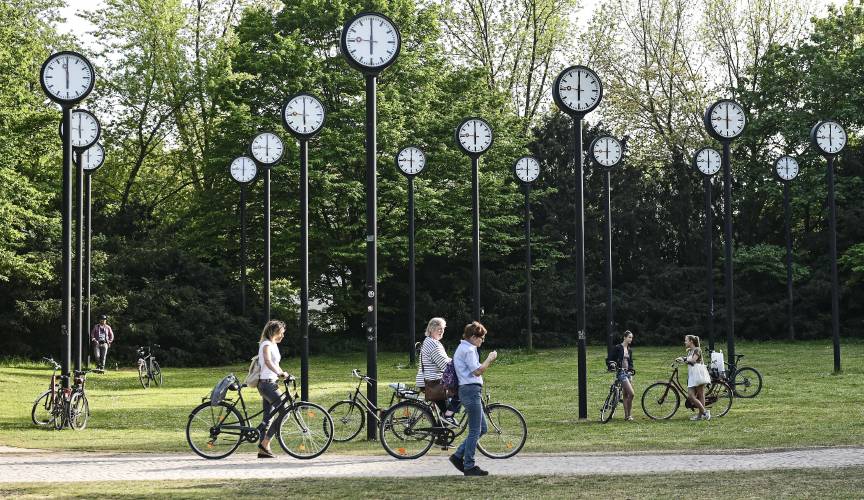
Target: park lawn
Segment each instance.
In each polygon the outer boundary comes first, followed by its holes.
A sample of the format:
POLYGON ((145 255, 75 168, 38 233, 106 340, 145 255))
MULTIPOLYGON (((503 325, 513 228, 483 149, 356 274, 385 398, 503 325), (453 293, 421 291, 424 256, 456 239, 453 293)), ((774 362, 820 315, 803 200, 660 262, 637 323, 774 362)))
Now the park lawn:
POLYGON ((691 473, 632 475, 623 470, 620 477, 596 475, 578 475, 468 478, 449 476, 405 479, 399 478, 350 478, 257 480, 158 481, 93 482, 56 484, 48 483, 0 484, 0 497, 41 498, 51 497, 76 498, 157 498, 162 497, 200 499, 221 498, 276 498, 286 496, 297 498, 404 498, 408 499, 425 498, 584 498, 683 498, 703 497, 743 499, 760 498, 858 498, 864 486, 864 468, 852 468, 721 472, 700 472, 696 481, 691 473))
MULTIPOLYGON (((648 450, 777 448, 864 444, 864 342, 843 341, 843 375, 833 375, 831 342, 763 343, 739 342, 737 352, 746 354, 745 363, 761 370, 766 384, 756 399, 737 399, 728 416, 707 422, 689 422, 690 411, 682 407, 670 421, 652 421, 645 417, 639 404, 642 391, 653 381, 670 376, 669 362, 684 350, 673 347, 634 347, 636 373, 635 422, 623 422, 621 412, 607 425, 596 422, 612 376, 604 370, 604 347, 590 346, 588 352, 588 421, 578 420, 576 348, 542 350, 532 354, 516 350, 500 350, 498 361, 485 376, 493 400, 512 404, 522 411, 530 427, 525 452, 582 452, 648 450)), ((86 431, 54 431, 35 427, 30 420, 31 403, 46 387, 50 370, 41 365, 7 362, 0 370, 0 445, 30 448, 105 451, 166 451, 189 452, 184 433, 188 414, 227 372, 245 373, 246 364, 227 367, 180 369, 164 368, 165 386, 142 389, 129 361, 124 369, 88 377, 92 417, 86 431)), ((365 369, 365 356, 359 353, 355 355, 314 356, 310 361, 311 399, 326 407, 347 395, 357 382, 350 375, 351 368, 365 369)), ((407 356, 383 352, 379 357, 379 398, 385 405, 390 399, 389 381, 413 382, 415 369, 399 368, 407 356)), ((358 439, 348 444, 335 443, 329 450, 335 453, 384 453, 379 444, 358 439)), ((299 358, 283 359, 283 369, 299 374, 299 358)), ((243 391, 254 410, 261 408, 257 390, 243 391)), ((248 444, 240 449, 251 453, 254 448, 248 444)), ((432 453, 445 453, 433 447, 432 453)))

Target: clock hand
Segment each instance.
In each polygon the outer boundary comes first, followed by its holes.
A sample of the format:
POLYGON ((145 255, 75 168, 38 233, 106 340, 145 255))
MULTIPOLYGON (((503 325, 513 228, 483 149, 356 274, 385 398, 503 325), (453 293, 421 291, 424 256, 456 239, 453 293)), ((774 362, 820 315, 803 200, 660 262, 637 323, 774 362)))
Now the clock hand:
POLYGON ((374 33, 373 26, 374 22, 370 20, 370 37, 369 42, 370 52, 370 56, 373 55, 373 45, 374 33))
POLYGON ((581 100, 581 91, 582 93, 581 86, 581 72, 577 72, 577 101, 581 100))
POLYGON ((265 138, 265 157, 268 158, 269 158, 269 135, 266 135, 265 138))
POLYGON ((65 60, 65 64, 63 65, 65 72, 65 78, 66 88, 68 91, 69 87, 69 75, 68 60, 68 56, 65 60))
POLYGON ((474 144, 476 148, 477 140, 477 135, 476 126, 476 122, 474 122, 473 127, 474 133, 473 131, 474 144))
POLYGON ((307 117, 306 108, 306 100, 304 97, 303 102, 303 123, 305 128, 306 122, 306 115, 307 117))

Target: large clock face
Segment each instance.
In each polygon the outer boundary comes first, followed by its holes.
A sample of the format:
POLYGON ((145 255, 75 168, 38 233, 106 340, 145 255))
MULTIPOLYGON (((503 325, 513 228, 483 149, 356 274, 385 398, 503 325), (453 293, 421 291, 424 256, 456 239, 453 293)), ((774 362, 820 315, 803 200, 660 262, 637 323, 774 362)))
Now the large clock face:
MULTIPOLYGON (((103 147, 97 142, 81 153, 81 160, 84 171, 93 172, 103 165, 105 153, 103 147)), ((77 161, 73 155, 73 160, 77 161)))
POLYGON ((493 133, 491 128, 488 123, 479 118, 468 118, 460 124, 456 131, 457 141, 459 145, 464 151, 470 155, 480 155, 490 148, 493 141, 493 133))
POLYGON ((396 156, 397 165, 404 174, 411 176, 419 174, 425 166, 426 160, 425 154, 418 147, 410 146, 400 150, 396 156))
MULTIPOLYGON (((80 109, 76 109, 71 112, 70 120, 71 122, 71 131, 70 138, 73 148, 82 150, 88 148, 97 142, 101 133, 101 127, 98 120, 93 114, 88 111, 80 109)), ((60 126, 60 134, 62 139, 65 132, 62 120, 60 126)))
POLYGON ((344 27, 341 39, 342 50, 350 62, 359 69, 374 72, 382 70, 394 62, 400 51, 401 35, 393 22, 384 15, 377 13, 362 13, 349 20, 344 27))
POLYGON ((743 133, 746 123, 746 117, 743 109, 737 102, 729 100, 721 100, 711 106, 706 110, 705 121, 706 128, 713 136, 722 141, 726 141, 731 140, 739 136, 743 133))
POLYGON ((253 180, 257 173, 257 168, 253 159, 245 156, 242 156, 234 159, 230 166, 230 172, 233 179, 240 183, 247 183, 253 180))
POLYGON ((845 131, 839 123, 832 121, 823 121, 816 125, 811 133, 811 139, 816 146, 823 154, 830 155, 838 154, 845 147, 847 140, 847 136, 845 131))
POLYGON ((721 154, 717 150, 710 148, 703 148, 698 150, 693 159, 694 167, 705 176, 712 176, 720 170, 722 162, 721 154))
POLYGON ((529 183, 534 181, 538 178, 540 171, 540 166, 538 161, 535 157, 526 156, 517 160, 514 166, 514 170, 515 174, 519 180, 525 183, 529 183))
POLYGON ((556 103, 563 111, 574 114, 584 114, 590 112, 598 106, 602 98, 602 84, 597 74, 585 66, 574 66, 564 70, 557 78, 553 86, 553 97, 556 103))
POLYGON ((273 165, 279 162, 283 156, 284 148, 283 142, 279 136, 271 132, 263 132, 255 136, 252 141, 250 147, 251 153, 255 160, 264 165, 273 165))
POLYGON ((613 167, 620 163, 623 156, 623 148, 620 142, 612 136, 603 136, 595 139, 592 143, 590 148, 593 160, 598 165, 608 168, 613 167))
POLYGON ((323 105, 319 99, 307 93, 301 93, 290 98, 282 108, 283 125, 293 134, 302 137, 310 137, 318 133, 323 126, 325 118, 325 110, 323 105))
POLYGON ((790 181, 797 177, 799 170, 799 165, 796 159, 787 155, 779 157, 775 164, 775 172, 780 179, 784 181, 790 181))
POLYGON ((43 64, 40 75, 40 81, 44 91, 51 99, 62 104, 71 104, 81 101, 92 91, 95 81, 93 67, 87 59, 78 53, 67 51, 63 51, 52 55, 43 64))

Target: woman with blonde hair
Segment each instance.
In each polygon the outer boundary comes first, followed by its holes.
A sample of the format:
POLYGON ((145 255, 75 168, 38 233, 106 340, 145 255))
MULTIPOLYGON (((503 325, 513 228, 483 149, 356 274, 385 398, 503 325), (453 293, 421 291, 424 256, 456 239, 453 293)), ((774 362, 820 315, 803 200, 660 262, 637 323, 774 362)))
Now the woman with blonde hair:
POLYGON ((710 376, 703 362, 702 352, 700 346, 700 340, 698 336, 692 335, 686 335, 684 339, 684 344, 688 354, 682 357, 676 358, 677 362, 688 364, 688 399, 698 408, 699 413, 691 417, 691 420, 711 420, 710 411, 705 408, 705 399, 704 392, 706 384, 710 383, 710 376))
POLYGON ((281 355, 277 345, 283 340, 285 332, 285 323, 277 320, 270 320, 263 329, 259 342, 258 361, 260 368, 260 376, 257 388, 262 398, 264 411, 262 423, 260 427, 261 433, 261 438, 258 448, 258 458, 275 458, 270 447, 270 443, 277 430, 276 426, 270 426, 273 416, 271 412, 279 404, 281 397, 278 388, 278 379, 285 377, 289 374, 280 368, 281 355))
MULTIPOLYGON (((415 386, 423 391, 427 380, 440 380, 447 365, 451 360, 441 342, 446 328, 446 321, 439 317, 434 317, 428 323, 425 332, 426 337, 421 346, 418 358, 419 363, 418 370, 415 380, 415 386)), ((453 415, 458 411, 460 403, 457 395, 450 400, 449 405, 446 399, 435 401, 442 413, 442 419, 448 424, 454 427, 458 425, 453 415)))

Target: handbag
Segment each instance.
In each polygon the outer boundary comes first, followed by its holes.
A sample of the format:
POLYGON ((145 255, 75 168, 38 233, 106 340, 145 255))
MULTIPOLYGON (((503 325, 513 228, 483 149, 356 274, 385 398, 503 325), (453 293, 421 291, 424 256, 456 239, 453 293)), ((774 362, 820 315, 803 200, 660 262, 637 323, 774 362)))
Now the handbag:
POLYGON ((424 382, 424 396, 427 401, 441 401, 447 399, 447 390, 441 379, 426 379, 425 366, 423 352, 421 347, 420 361, 421 359, 421 370, 423 374, 424 382))
POLYGON ((702 363, 698 363, 693 365, 693 378, 692 383, 696 385, 703 385, 711 383, 711 377, 706 366, 702 363))

